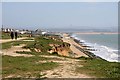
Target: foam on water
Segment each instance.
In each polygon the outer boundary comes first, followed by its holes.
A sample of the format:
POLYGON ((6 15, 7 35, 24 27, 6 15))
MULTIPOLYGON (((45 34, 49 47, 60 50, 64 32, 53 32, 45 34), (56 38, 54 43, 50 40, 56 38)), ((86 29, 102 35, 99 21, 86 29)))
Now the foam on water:
POLYGON ((89 46, 91 46, 87 48, 90 49, 95 49, 95 51, 89 51, 91 52, 95 54, 95 55, 100 57, 108 61, 113 62, 118 62, 118 58, 119 56, 120 57, 119 55, 118 57, 118 51, 118 50, 110 48, 111 47, 106 46, 96 43, 89 43, 82 39, 77 37, 75 34, 71 35, 71 37, 73 37, 75 39, 80 40, 78 41, 83 42, 84 45, 89 46))

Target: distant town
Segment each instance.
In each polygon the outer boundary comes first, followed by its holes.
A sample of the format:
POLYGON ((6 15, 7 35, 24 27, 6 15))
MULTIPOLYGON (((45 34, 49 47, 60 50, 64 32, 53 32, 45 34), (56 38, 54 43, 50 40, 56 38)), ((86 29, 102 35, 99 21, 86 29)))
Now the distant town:
POLYGON ((43 30, 39 29, 33 30, 23 29, 19 29, 7 28, 1 28, 1 31, 7 33, 14 32, 18 32, 20 34, 28 34, 37 35, 41 35, 41 34, 43 35, 48 34, 52 34, 50 35, 54 34, 58 34, 57 33, 43 30))

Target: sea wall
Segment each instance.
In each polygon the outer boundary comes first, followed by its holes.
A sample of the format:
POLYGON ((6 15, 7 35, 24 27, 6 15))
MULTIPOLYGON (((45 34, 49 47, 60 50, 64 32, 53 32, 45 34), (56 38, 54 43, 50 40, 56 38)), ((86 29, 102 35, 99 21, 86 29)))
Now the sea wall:
MULTIPOLYGON (((82 52, 91 58, 95 58, 102 59, 102 58, 98 56, 86 49, 86 47, 90 47, 88 46, 83 46, 84 42, 80 42, 80 40, 78 40, 73 37, 71 37, 76 43, 83 47, 84 48, 81 48, 75 45, 74 46, 82 52)), ((105 60, 104 58, 103 60, 105 60)))

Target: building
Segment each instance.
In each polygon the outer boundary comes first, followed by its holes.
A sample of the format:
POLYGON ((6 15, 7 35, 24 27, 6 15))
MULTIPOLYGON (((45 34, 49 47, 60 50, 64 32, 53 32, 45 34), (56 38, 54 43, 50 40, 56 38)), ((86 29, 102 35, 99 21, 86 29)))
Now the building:
POLYGON ((2 30, 1 28, 2 32, 11 32, 15 30, 11 28, 2 28, 2 30))

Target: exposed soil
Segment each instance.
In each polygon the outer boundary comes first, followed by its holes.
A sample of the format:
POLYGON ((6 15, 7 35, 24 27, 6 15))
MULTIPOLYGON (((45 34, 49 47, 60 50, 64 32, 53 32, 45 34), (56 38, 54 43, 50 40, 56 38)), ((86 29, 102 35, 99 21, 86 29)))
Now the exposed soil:
POLYGON ((28 49, 23 49, 22 47, 26 45, 24 44, 22 44, 18 46, 12 46, 11 48, 2 50, 1 54, 2 52, 2 56, 3 55, 15 56, 19 56, 30 57, 34 55, 26 54, 19 54, 15 52, 18 51, 25 51, 30 52, 30 50, 28 49))
POLYGON ((46 75, 42 77, 53 78, 92 78, 90 76, 83 74, 82 74, 75 72, 75 68, 78 67, 76 66, 83 67, 83 65, 79 65, 78 66, 78 62, 80 64, 80 62, 81 60, 66 58, 64 57, 50 56, 43 55, 42 57, 46 57, 51 58, 49 57, 54 58, 54 57, 62 60, 57 60, 57 59, 55 60, 51 60, 47 61, 48 60, 42 61, 40 61, 40 63, 43 62, 41 63, 50 62, 56 62, 60 64, 61 65, 53 70, 48 70, 41 73, 46 75))

